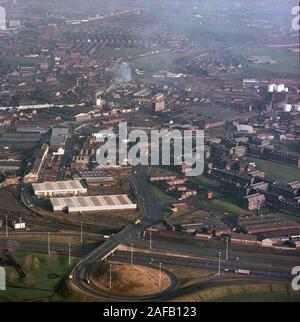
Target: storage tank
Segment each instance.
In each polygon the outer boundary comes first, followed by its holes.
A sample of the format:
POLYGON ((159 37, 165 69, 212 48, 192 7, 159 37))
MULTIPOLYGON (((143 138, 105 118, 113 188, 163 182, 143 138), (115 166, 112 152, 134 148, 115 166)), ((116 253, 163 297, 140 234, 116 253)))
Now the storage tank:
POLYGON ((268 87, 268 91, 269 93, 273 93, 275 91, 276 87, 276 85, 274 84, 269 84, 268 87))
POLYGON ((295 111, 300 112, 300 105, 295 105, 294 108, 295 111))
POLYGON ((279 93, 286 91, 285 90, 285 85, 283 84, 278 84, 276 87, 276 91, 279 93))
POLYGON ((290 104, 285 104, 283 108, 283 111, 288 113, 292 111, 292 105, 290 104))
POLYGON ((96 106, 101 108, 102 106, 102 99, 101 98, 97 98, 96 101, 96 106))
POLYGON ((101 108, 103 104, 103 98, 102 100, 104 93, 105 95, 105 91, 101 90, 98 90, 95 95, 96 101, 96 107, 101 108))

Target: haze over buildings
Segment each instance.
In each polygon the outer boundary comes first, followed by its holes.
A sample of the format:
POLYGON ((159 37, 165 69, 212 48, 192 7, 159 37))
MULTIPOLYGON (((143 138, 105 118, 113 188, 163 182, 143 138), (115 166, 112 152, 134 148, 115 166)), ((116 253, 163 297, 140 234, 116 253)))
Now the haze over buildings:
POLYGON ((291 28, 292 8, 299 3, 295 0, 236 1, 202 0, 110 0, 0 0, 0 41, 0 266, 8 266, 8 292, 0 292, 0 301, 86 301, 91 298, 108 303, 116 301, 181 301, 242 300, 256 297, 265 300, 299 300, 299 294, 291 289, 291 270, 299 261, 300 237, 300 118, 299 33, 291 28), (175 164, 178 158, 191 156, 199 146, 195 145, 197 133, 204 133, 204 144, 201 148, 204 170, 202 175, 190 177, 192 166, 175 164), (188 132, 189 151, 176 151, 172 131, 183 135, 188 132), (149 165, 132 165, 130 159, 121 157, 132 148, 137 158, 149 161, 149 165), (132 139, 119 131, 119 123, 126 123, 129 135, 134 130, 142 136, 132 139), (166 133, 166 146, 151 139, 151 133, 166 133), (99 157, 99 151, 104 148, 107 157, 104 163, 99 157), (158 151, 157 163, 151 164, 153 151, 158 151), (167 166, 163 165, 165 155, 170 155, 167 166))

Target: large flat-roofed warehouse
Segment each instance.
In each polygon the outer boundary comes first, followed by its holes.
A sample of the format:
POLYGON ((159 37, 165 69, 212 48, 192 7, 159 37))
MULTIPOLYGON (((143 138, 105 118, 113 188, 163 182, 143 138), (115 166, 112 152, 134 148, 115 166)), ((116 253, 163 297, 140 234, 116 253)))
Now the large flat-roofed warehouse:
POLYGON ((114 177, 107 175, 101 171, 80 171, 82 172, 78 172, 77 174, 73 176, 73 179, 79 180, 84 179, 82 180, 86 180, 88 186, 101 186, 99 185, 106 186, 114 185, 115 181, 114 177))
POLYGON ((32 184, 33 189, 36 196, 43 197, 66 196, 87 194, 87 188, 83 186, 83 185, 80 180, 71 180, 69 181, 62 181, 52 182, 38 183, 32 184))
POLYGON ((54 211, 62 211, 71 213, 74 212, 91 212, 104 211, 121 210, 125 210, 136 209, 137 205, 126 195, 104 195, 102 196, 91 196, 59 198, 52 198, 50 199, 52 207, 54 211))

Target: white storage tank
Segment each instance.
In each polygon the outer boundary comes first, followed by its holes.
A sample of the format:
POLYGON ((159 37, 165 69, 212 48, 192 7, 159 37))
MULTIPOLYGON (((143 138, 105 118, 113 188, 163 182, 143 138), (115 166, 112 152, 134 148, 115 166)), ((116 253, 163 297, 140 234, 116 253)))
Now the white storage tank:
POLYGON ((288 113, 292 111, 292 105, 290 104, 285 104, 283 108, 283 111, 288 113))
POLYGON ((269 93, 273 93, 275 91, 276 87, 276 85, 274 84, 269 84, 268 87, 268 91, 269 93))
POLYGON ((278 84, 276 88, 276 90, 279 94, 280 93, 285 91, 285 85, 283 84, 278 84))
POLYGON ((295 111, 300 112, 300 103, 299 105, 295 105, 294 108, 295 111))

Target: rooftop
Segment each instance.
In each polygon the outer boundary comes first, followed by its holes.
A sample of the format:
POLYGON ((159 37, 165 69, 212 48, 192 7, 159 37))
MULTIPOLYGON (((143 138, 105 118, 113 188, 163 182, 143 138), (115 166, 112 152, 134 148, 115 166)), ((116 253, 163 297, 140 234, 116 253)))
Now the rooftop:
POLYGON ((101 196, 92 196, 78 197, 56 198, 52 198, 51 201, 53 207, 57 207, 82 208, 96 208, 94 207, 101 208, 109 208, 123 206, 134 206, 134 204, 130 198, 126 195, 105 195, 101 196))
POLYGON ((38 183, 32 184, 33 190, 34 188, 35 193, 49 192, 64 191, 71 191, 86 190, 86 189, 79 180, 73 180, 69 181, 64 181, 52 182, 38 183))

